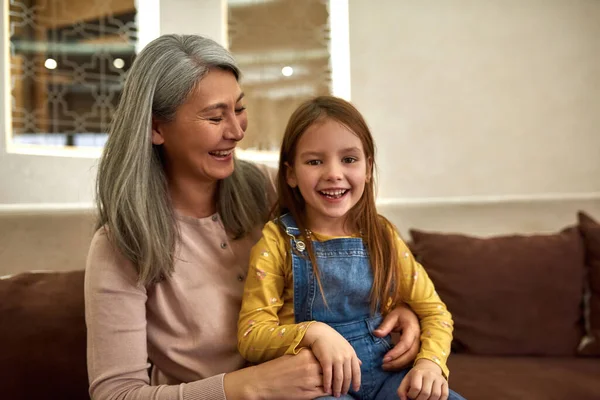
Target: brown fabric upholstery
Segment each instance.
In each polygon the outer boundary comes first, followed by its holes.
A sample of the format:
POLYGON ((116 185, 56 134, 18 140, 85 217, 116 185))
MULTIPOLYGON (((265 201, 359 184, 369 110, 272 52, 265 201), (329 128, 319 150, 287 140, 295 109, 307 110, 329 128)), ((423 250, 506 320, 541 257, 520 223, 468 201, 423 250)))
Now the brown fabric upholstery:
POLYGON ((589 308, 589 323, 590 329, 589 336, 580 350, 580 354, 600 356, 600 224, 585 213, 578 212, 579 227, 584 238, 586 253, 586 263, 588 267, 588 280, 590 289, 589 308))
POLYGON ((449 386, 468 400, 486 400, 491 399, 514 400, 565 400, 569 399, 586 400, 600 400, 600 359, 595 358, 555 357, 502 357, 482 356, 463 354, 454 354, 450 356, 448 364, 451 372, 449 386))
POLYGON ((85 326, 83 289, 84 271, 61 272, 25 273, 0 280, 0 343, 2 347, 0 354, 0 365, 2 369, 0 376, 0 390, 3 398, 14 400, 23 399, 89 399, 86 364, 86 331, 85 326))
POLYGON ((582 239, 577 229, 571 228, 552 235, 504 236, 489 238, 477 238, 456 234, 427 233, 419 230, 410 230, 417 256, 434 282, 437 291, 453 315, 455 323, 453 350, 483 355, 575 355, 583 333, 582 298, 585 267, 582 239))

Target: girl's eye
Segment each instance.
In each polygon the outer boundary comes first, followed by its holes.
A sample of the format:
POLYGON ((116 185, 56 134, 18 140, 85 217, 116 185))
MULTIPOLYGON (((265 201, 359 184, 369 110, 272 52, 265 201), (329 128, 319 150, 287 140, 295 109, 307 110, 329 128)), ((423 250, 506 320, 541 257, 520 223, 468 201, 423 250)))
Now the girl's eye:
POLYGON ((345 163, 353 163, 357 161, 358 160, 354 157, 345 157, 341 160, 345 163))
POLYGON ((243 106, 235 109, 236 114, 239 114, 246 110, 246 106, 243 106))
POLYGON ((310 160, 305 163, 308 165, 319 165, 323 162, 320 160, 310 160))

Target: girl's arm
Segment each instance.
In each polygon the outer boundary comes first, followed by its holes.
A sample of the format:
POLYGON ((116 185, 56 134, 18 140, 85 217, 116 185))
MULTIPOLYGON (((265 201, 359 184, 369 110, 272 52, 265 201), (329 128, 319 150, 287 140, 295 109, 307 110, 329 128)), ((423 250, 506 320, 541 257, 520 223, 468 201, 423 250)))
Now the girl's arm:
POLYGON ((407 246, 400 238, 396 232, 395 235, 400 267, 400 287, 402 300, 412 308, 419 318, 421 325, 421 349, 416 358, 415 364, 421 359, 429 360, 441 368, 443 375, 447 378, 449 373, 446 363, 449 355, 452 338, 453 324, 452 316, 436 292, 433 283, 422 266, 416 261, 407 246))
POLYGON ((310 347, 321 365, 323 390, 335 396, 347 393, 351 382, 357 391, 360 384, 360 368, 359 361, 353 348, 339 333, 325 324, 313 321, 295 324, 293 308, 293 285, 291 266, 286 259, 286 239, 275 224, 271 222, 265 226, 261 240, 254 246, 251 252, 249 272, 245 288, 238 326, 238 347, 243 357, 252 362, 261 362, 273 359, 284 354, 296 354, 302 347, 310 347))
POLYGON ((284 297, 292 298, 293 289, 292 280, 292 273, 286 262, 286 252, 285 239, 274 222, 268 222, 263 231, 263 236, 251 251, 249 268, 238 323, 238 348, 243 357, 251 362, 259 363, 279 357, 285 354, 297 354, 301 347, 300 343, 304 337, 306 330, 312 322, 294 324, 293 303, 284 304, 284 297))

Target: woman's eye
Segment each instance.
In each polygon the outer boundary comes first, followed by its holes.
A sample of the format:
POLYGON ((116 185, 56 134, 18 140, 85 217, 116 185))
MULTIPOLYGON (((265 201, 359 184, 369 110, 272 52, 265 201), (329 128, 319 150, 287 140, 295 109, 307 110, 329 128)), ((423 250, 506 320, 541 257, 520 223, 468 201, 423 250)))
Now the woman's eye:
POLYGON ((235 109, 236 114, 239 114, 246 110, 247 107, 245 106, 240 107, 235 109))
POLYGON ((310 160, 305 163, 308 165, 320 165, 322 163, 321 160, 310 160))
POLYGON ((354 157, 345 157, 341 160, 345 163, 353 163, 357 161, 358 160, 354 157))
POLYGON ((210 121, 213 122, 217 123, 222 121, 224 119, 221 117, 212 117, 214 118, 209 118, 210 121))

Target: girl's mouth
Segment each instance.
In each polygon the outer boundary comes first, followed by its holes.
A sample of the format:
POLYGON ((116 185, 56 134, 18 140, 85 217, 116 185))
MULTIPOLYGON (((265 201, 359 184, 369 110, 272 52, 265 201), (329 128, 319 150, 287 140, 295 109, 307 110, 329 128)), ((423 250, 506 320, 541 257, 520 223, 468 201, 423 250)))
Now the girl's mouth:
POLYGON ((347 193, 349 192, 349 189, 335 189, 333 190, 322 190, 318 191, 321 195, 327 198, 332 199, 338 199, 342 197, 347 193))

